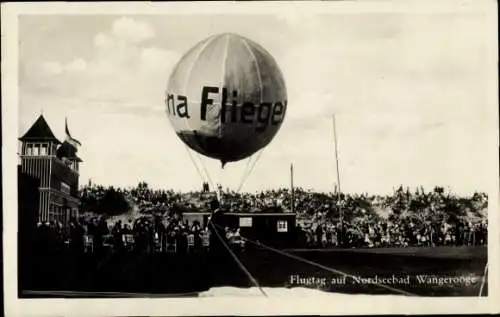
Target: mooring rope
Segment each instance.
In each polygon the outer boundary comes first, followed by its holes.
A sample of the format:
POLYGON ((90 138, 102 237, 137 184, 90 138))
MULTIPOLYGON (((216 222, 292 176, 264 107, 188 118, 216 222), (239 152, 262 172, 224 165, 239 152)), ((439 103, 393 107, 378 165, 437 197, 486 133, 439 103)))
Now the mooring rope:
POLYGON ((184 146, 190 158, 192 163, 195 167, 197 171, 200 178, 201 178, 202 182, 205 182, 205 178, 204 178, 202 173, 199 167, 196 163, 194 158, 187 145, 184 144, 184 146))
POLYGON ((201 163, 201 164, 206 175, 210 185, 212 189, 215 189, 215 187, 210 175, 204 162, 201 156, 197 151, 196 154, 201 163))
POLYGON ((264 150, 263 148, 257 155, 256 158, 251 165, 251 166, 247 173, 243 176, 242 181, 239 186, 237 190, 238 194, 240 192, 243 186, 253 171, 253 170, 261 156, 264 150))
POLYGON ((483 290, 487 280, 488 268, 488 261, 485 266, 484 272, 482 278, 482 280, 478 296, 481 297, 483 292, 483 290))
MULTIPOLYGON (((251 166, 252 158, 256 157, 253 155, 249 157, 246 163, 246 166, 242 174, 241 179, 239 183, 237 189, 241 188, 242 185, 247 174, 249 170, 250 164, 251 166)), ((239 191, 240 190, 236 191, 239 192, 239 191)))
MULTIPOLYGON (((347 277, 351 278, 355 278, 355 276, 323 265, 306 259, 271 247, 263 244, 259 242, 249 239, 240 235, 242 239, 251 243, 257 245, 274 252, 294 259, 331 272, 337 274, 347 277)), ((388 286, 384 284, 376 283, 372 283, 375 285, 393 292, 399 294, 409 296, 416 296, 415 294, 399 289, 388 286)))
POLYGON ((187 151, 192 163, 196 169, 202 181, 203 182, 208 181, 211 188, 214 189, 214 184, 209 173, 205 164, 199 153, 195 152, 200 163, 203 169, 204 173, 201 170, 192 154, 188 146, 184 144, 184 146, 186 150, 187 151))
POLYGON ((222 228, 222 227, 215 224, 210 219, 209 222, 212 226, 217 236, 226 249, 230 254, 238 265, 241 270, 246 274, 249 279, 260 291, 266 298, 267 296, 266 292, 262 289, 262 288, 257 281, 243 264, 238 258, 227 244, 220 235, 216 227, 217 226, 222 228))

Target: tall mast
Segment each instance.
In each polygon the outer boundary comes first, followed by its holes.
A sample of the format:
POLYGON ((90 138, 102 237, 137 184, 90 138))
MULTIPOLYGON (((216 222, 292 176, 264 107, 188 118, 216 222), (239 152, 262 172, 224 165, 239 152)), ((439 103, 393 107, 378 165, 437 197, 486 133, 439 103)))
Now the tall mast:
MULTIPOLYGON (((332 118, 333 124, 334 144, 335 154, 337 181, 336 190, 338 190, 337 194, 338 200, 340 197, 341 190, 340 179, 339 167, 338 152, 338 145, 337 138, 336 125, 335 114, 333 114, 332 118)), ((338 204, 339 209, 340 231, 340 243, 341 247, 343 245, 344 235, 344 224, 343 220, 344 218, 343 209, 341 204, 338 204)))
POLYGON ((291 206, 291 212, 293 213, 295 212, 294 207, 294 190, 293 167, 293 162, 290 167, 290 175, 291 193, 291 203, 290 208, 291 206))
POLYGON ((334 143, 335 157, 336 165, 336 169, 337 183, 336 190, 338 190, 338 192, 341 192, 340 177, 339 169, 338 152, 338 146, 337 137, 336 126, 335 113, 332 117, 333 121, 333 125, 334 143))

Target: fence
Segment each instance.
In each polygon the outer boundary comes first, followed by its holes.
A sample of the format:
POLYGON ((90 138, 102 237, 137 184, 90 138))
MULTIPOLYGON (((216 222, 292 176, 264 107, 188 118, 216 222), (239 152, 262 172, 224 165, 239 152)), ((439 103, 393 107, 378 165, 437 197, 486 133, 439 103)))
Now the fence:
MULTIPOLYGON (((186 235, 172 236, 172 235, 156 233, 151 236, 142 236, 129 233, 118 235, 111 234, 103 236, 100 240, 91 235, 85 235, 83 240, 84 246, 83 250, 87 253, 92 253, 99 249, 105 249, 115 251, 120 250, 128 252, 138 250, 155 253, 176 253, 195 252, 203 250, 208 251, 210 244, 210 235, 207 231, 197 236, 192 233, 186 235), (100 246, 96 239, 102 242, 100 246)), ((71 245, 71 241, 68 241, 67 245, 71 245)))

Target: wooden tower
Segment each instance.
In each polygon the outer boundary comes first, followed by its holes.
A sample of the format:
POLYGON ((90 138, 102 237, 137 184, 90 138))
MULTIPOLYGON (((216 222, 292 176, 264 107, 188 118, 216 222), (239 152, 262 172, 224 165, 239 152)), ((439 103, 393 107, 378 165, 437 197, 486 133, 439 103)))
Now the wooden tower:
POLYGON ((19 139, 21 142, 21 173, 26 174, 39 179, 39 203, 38 222, 49 223, 47 222, 59 223, 66 227, 72 217, 77 217, 80 203, 78 196, 79 174, 79 163, 83 161, 77 156, 77 146, 81 144, 71 137, 66 121, 66 137, 65 141, 61 143, 54 135, 42 114, 26 133, 19 139))

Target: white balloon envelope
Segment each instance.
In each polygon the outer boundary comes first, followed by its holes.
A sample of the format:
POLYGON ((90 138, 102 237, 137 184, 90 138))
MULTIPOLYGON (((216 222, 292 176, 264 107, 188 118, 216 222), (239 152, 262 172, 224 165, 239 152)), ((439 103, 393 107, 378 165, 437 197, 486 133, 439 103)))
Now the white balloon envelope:
POLYGON ((248 157, 269 144, 280 128, 287 110, 287 93, 283 76, 274 58, 260 45, 244 37, 230 33, 210 37, 197 44, 182 57, 171 74, 165 96, 166 112, 176 133, 185 144, 198 153, 221 161, 223 165, 228 162, 238 161, 248 157))

